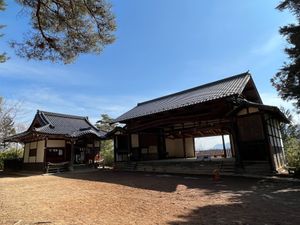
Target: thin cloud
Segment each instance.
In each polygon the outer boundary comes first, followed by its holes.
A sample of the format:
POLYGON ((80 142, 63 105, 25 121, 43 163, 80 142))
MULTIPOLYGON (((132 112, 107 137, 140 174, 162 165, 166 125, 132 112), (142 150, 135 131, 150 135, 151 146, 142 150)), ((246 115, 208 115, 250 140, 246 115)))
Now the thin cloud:
POLYGON ((29 81, 34 83, 38 83, 45 82, 49 84, 62 85, 87 86, 97 85, 93 81, 92 75, 88 74, 84 74, 85 79, 82 79, 82 75, 80 72, 74 71, 71 66, 59 65, 55 65, 55 66, 44 63, 28 62, 30 61, 18 60, 11 59, 6 62, 0 64, 0 78, 2 77, 6 79, 23 79, 27 82, 29 81))
POLYGON ((281 48, 283 45, 284 41, 280 34, 274 34, 266 40, 263 44, 252 49, 251 53, 257 54, 260 55, 267 55, 274 52, 275 51, 279 49, 281 50, 281 48))
POLYGON ((54 112, 78 115, 84 116, 88 116, 94 124, 99 119, 101 114, 107 114, 114 118, 118 117, 123 113, 132 108, 137 101, 137 97, 123 96, 102 96, 78 94, 72 95, 65 93, 57 93, 54 89, 48 88, 37 88, 32 86, 25 90, 19 90, 18 95, 15 96, 8 99, 11 102, 22 102, 21 108, 24 113, 20 116, 16 118, 17 122, 24 124, 29 125, 37 109, 42 110, 54 112))

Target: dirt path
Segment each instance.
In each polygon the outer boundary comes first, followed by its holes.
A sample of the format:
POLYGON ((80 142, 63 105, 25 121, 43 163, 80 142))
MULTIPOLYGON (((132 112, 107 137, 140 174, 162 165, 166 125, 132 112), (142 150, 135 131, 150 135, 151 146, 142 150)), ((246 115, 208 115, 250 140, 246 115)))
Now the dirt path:
POLYGON ((237 178, 223 178, 221 182, 215 183, 208 177, 169 176, 152 174, 102 171, 85 173, 67 173, 56 176, 38 176, 18 177, 0 176, 0 224, 16 224, 20 225, 29 224, 136 224, 203 224, 207 225, 254 224, 300 224, 300 184, 284 182, 273 182, 260 180, 237 178))

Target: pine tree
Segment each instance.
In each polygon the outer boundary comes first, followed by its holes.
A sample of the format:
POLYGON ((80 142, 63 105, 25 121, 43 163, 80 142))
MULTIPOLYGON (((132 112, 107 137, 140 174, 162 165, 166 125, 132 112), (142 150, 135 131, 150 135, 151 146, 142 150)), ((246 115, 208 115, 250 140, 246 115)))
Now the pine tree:
MULTIPOLYGON (((2 63, 6 61, 6 54, 5 53, 1 53, 0 56, 0 63, 2 63)), ((6 10, 5 9, 5 4, 3 0, 0 0, 0 11, 6 10)), ((3 28, 3 25, 0 25, 0 29, 3 28)), ((0 34, 0 37, 4 36, 2 35, 4 34, 0 34)))
POLYGON ((283 66, 280 70, 271 80, 272 83, 279 93, 280 96, 285 100, 294 100, 296 108, 300 111, 300 0, 283 0, 276 8, 281 11, 287 9, 293 13, 296 17, 296 24, 291 24, 281 27, 279 31, 281 35, 285 36, 289 45, 285 50, 286 54, 288 55, 290 60, 289 62, 285 62, 283 66))
MULTIPOLYGON (((105 165, 110 166, 112 166, 114 160, 113 147, 113 141, 111 140, 104 140, 102 141, 101 142, 101 154, 104 159, 105 165)), ((101 120, 98 121, 96 125, 99 129, 103 131, 108 132, 114 129, 116 125, 112 124, 111 124, 113 120, 110 116, 106 114, 102 114, 101 116, 101 120)))
POLYGON ((111 5, 104 0, 16 0, 24 9, 28 11, 31 18, 32 30, 24 36, 23 41, 12 41, 11 46, 16 49, 16 54, 27 59, 48 60, 55 62, 62 61, 65 63, 69 63, 76 59, 82 53, 100 53, 106 45, 111 44, 115 39, 113 33, 116 28, 115 18, 111 10, 111 5))

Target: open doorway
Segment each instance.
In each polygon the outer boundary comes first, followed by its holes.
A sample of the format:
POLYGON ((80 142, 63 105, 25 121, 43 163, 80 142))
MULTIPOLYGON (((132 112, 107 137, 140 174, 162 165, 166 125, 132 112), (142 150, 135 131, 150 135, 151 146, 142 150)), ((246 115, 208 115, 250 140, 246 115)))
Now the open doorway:
POLYGON ((216 135, 218 136, 197 137, 195 139, 195 154, 198 159, 205 159, 209 160, 214 159, 231 158, 233 157, 232 150, 232 146, 230 138, 230 135, 216 135))

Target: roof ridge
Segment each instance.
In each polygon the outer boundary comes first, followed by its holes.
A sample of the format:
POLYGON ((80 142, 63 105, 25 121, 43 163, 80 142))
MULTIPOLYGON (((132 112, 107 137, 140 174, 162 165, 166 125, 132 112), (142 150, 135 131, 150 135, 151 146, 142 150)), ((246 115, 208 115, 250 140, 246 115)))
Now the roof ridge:
POLYGON ((54 112, 43 111, 37 110, 41 113, 45 115, 44 116, 48 115, 61 117, 68 118, 73 118, 82 119, 84 120, 88 118, 84 116, 71 115, 71 114, 56 113, 54 112))
POLYGON ((170 97, 175 96, 181 94, 187 93, 191 91, 206 87, 212 86, 220 83, 234 79, 240 77, 246 76, 250 76, 251 78, 251 75, 248 69, 248 71, 235 75, 221 79, 222 80, 218 80, 208 83, 204 84, 191 88, 181 91, 170 94, 156 98, 146 101, 142 102, 137 104, 137 106, 143 105, 151 102, 155 102, 155 101, 170 97))

